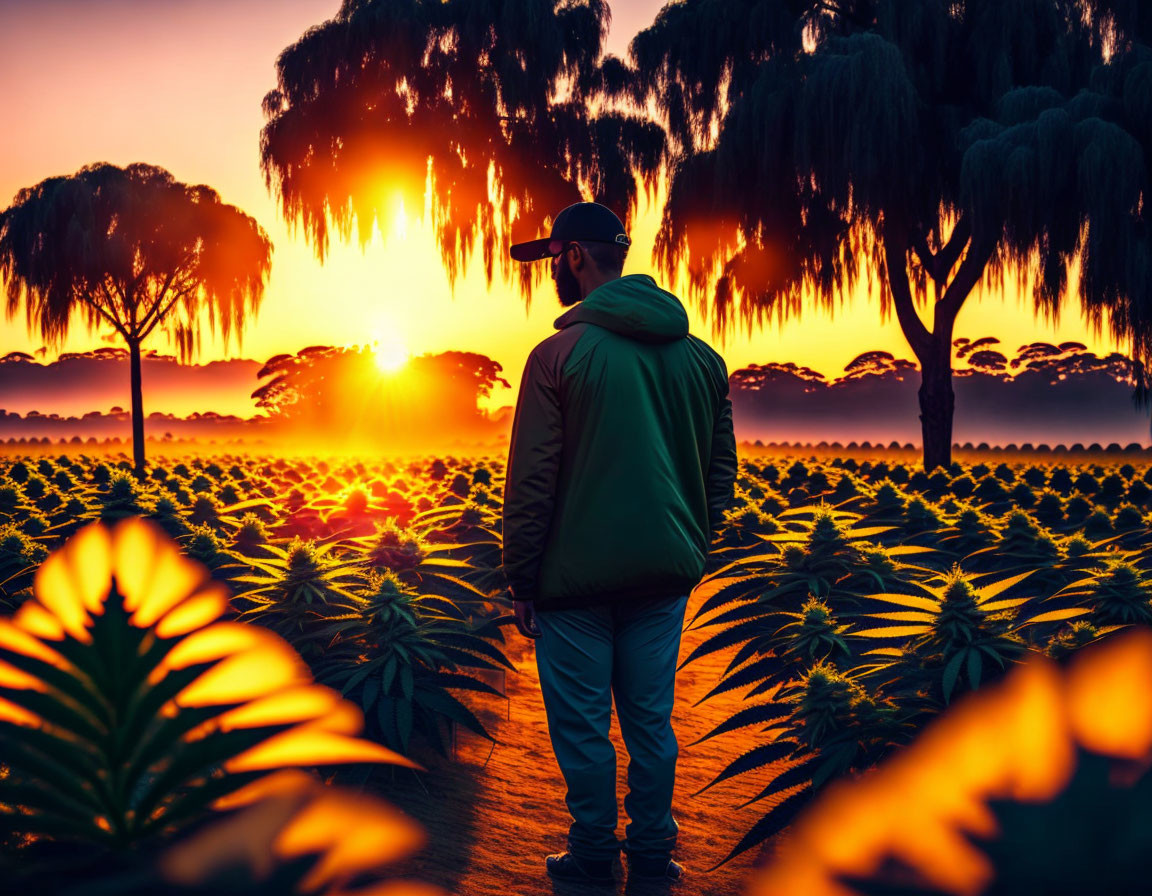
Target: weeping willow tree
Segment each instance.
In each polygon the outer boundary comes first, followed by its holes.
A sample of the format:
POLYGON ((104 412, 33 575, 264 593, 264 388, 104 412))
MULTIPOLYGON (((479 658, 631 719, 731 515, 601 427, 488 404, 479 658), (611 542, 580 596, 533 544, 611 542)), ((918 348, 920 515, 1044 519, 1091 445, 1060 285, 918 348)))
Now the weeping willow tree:
POLYGON ((1107 316, 1114 339, 1131 341, 1137 403, 1149 401, 1144 371, 1152 341, 1152 282, 1147 195, 1152 154, 1152 73, 1147 2, 1093 0, 844 0, 815 3, 780 0, 684 0, 670 4, 629 44, 637 99, 652 101, 667 123, 675 158, 656 246, 657 262, 670 277, 684 265, 692 299, 712 307, 715 332, 800 314, 807 296, 828 309, 879 274, 881 320, 894 312, 922 371, 919 398, 925 470, 951 463, 953 329, 958 313, 975 288, 1004 289, 1008 281, 1032 296, 1036 313, 1057 320, 1065 294, 1077 291, 1084 315, 1099 334, 1107 316))
POLYGON ((638 202, 639 181, 653 191, 664 160, 665 138, 659 125, 627 108, 628 72, 621 60, 601 52, 611 18, 606 0, 345 0, 336 16, 306 32, 276 60, 277 86, 265 97, 260 153, 267 185, 279 198, 285 219, 302 227, 322 262, 333 236, 350 241, 354 228, 362 246, 371 238, 375 222, 390 222, 399 197, 405 213, 423 222, 429 214, 445 270, 453 287, 479 240, 487 282, 492 283, 497 259, 502 280, 515 282, 527 302, 547 271, 542 265, 509 265, 508 247, 514 242, 536 237, 543 220, 568 204, 587 199, 610 205, 627 224, 638 202))
POLYGON ((235 206, 225 204, 210 186, 182 184, 163 168, 137 163, 123 168, 99 162, 66 176, 51 177, 18 192, 12 205, 0 214, 0 275, 9 320, 24 306, 29 330, 38 328, 47 345, 58 348, 67 337, 74 310, 80 312, 89 329, 111 327, 129 347, 131 410, 135 474, 143 479, 145 451, 140 346, 156 331, 165 332, 174 340, 183 363, 199 351, 202 314, 207 311, 210 327, 227 341, 234 330, 241 345, 245 314, 258 308, 271 264, 272 243, 257 222, 235 206))

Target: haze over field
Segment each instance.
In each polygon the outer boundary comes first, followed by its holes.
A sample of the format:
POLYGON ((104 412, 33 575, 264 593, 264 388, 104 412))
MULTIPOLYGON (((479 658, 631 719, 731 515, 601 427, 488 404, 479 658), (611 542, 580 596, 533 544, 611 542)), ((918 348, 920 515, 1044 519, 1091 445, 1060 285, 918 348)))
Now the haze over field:
MULTIPOLYGON (((1077 343, 1033 343, 1015 352, 989 337, 972 346, 958 346, 956 443, 1073 445, 1150 443, 1147 416, 1133 406, 1127 360, 1117 354, 1101 358, 1077 343)), ((920 436, 916 412, 918 373, 914 364, 884 351, 865 352, 835 378, 793 361, 750 365, 730 373, 736 436, 743 441, 918 443, 920 436)), ((47 365, 16 353, 0 359, 0 391, 8 413, 0 418, 0 439, 23 437, 104 437, 128 431, 127 361, 122 350, 109 348, 67 356, 47 365)), ((144 376, 150 387, 148 437, 157 439, 167 432, 178 438, 229 436, 251 430, 240 421, 266 419, 272 409, 260 406, 262 391, 272 379, 262 363, 247 358, 181 366, 173 356, 158 355, 143 360, 144 376)), ((476 379, 466 378, 457 383, 444 383, 436 410, 436 439, 468 436, 488 443, 508 437, 513 409, 507 405, 485 412, 488 396, 475 389, 476 379)), ((368 378, 379 383, 369 386, 350 375, 337 406, 369 410, 380 401, 376 390, 393 381, 394 372, 369 365, 368 378)), ((297 439, 306 438, 317 421, 284 421, 297 439)), ((370 437, 370 443, 384 450, 392 439, 385 429, 370 437)), ((493 390, 501 388, 499 372, 493 370, 487 382, 493 390)), ((410 428, 418 422, 394 418, 393 427, 410 428)))

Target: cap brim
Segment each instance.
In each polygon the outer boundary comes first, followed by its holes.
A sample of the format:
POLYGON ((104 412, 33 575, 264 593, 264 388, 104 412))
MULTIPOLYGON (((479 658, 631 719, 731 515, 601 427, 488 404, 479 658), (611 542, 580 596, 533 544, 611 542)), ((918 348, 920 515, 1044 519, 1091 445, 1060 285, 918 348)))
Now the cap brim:
POLYGON ((510 255, 515 260, 523 262, 529 262, 551 257, 555 254, 550 249, 551 238, 542 238, 536 240, 515 244, 510 247, 510 255))

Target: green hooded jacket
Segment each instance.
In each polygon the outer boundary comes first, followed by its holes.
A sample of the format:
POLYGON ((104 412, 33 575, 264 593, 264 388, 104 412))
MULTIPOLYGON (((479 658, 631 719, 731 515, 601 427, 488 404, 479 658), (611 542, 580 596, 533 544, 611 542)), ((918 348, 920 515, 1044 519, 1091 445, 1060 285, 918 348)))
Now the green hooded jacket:
POLYGON ((534 601, 534 610, 564 609, 688 593, 700 580, 714 533, 732 499, 737 465, 726 365, 720 354, 691 333, 683 304, 646 274, 632 274, 604 283, 554 321, 557 332, 537 345, 527 358, 513 421, 503 500, 503 565, 512 599, 534 601))

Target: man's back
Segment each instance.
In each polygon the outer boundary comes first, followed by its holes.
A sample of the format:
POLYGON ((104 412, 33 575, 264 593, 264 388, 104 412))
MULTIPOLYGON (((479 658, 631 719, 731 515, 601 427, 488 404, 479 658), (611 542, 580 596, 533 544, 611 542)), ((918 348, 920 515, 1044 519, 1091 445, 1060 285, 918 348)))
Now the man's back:
POLYGON ((737 471, 725 362, 710 346, 688 333, 688 319, 681 302, 647 275, 628 275, 602 284, 555 322, 560 331, 539 344, 527 360, 514 419, 504 500, 504 565, 514 598, 534 601, 538 611, 686 593, 700 580, 713 529, 730 498, 737 471))

